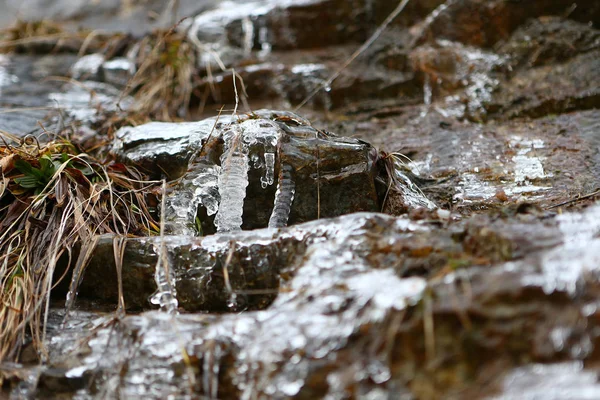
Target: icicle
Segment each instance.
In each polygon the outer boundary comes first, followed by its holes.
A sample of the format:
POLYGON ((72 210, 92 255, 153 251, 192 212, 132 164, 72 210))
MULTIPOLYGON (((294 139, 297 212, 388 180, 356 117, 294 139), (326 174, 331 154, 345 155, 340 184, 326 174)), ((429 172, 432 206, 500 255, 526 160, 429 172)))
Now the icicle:
POLYGON ((291 166, 283 164, 281 163, 277 189, 275 197, 274 206, 269 222, 268 227, 273 228, 285 227, 287 224, 295 193, 295 184, 292 175, 293 170, 291 166))
POLYGON ((244 17, 242 20, 243 42, 243 47, 244 53, 247 57, 251 54, 254 44, 255 31, 254 26, 252 20, 248 17, 244 17))
POLYGON ((161 311, 172 313, 177 313, 178 304, 171 265, 164 237, 165 229, 165 224, 164 211, 166 208, 166 181, 163 179, 162 192, 161 208, 163 212, 161 219, 160 233, 161 233, 159 246, 155 246, 155 251, 157 255, 157 262, 155 268, 155 282, 157 286, 157 290, 150 300, 152 304, 159 305, 161 311))
POLYGON ((274 182, 275 157, 275 154, 270 152, 266 152, 264 156, 265 156, 265 175, 261 179, 261 185, 264 190, 268 186, 273 184, 274 182))
POLYGON ((182 235, 189 235, 193 236, 197 234, 195 223, 198 207, 201 203, 206 209, 208 215, 212 215, 217 212, 219 205, 218 178, 220 167, 203 163, 199 163, 194 165, 182 182, 179 185, 178 190, 167 198, 166 203, 165 215, 166 229, 169 234, 182 235))
POLYGON ((263 190, 268 186, 274 184, 275 164, 275 155, 281 134, 281 130, 277 124, 267 120, 262 119, 260 120, 252 120, 244 121, 240 126, 244 133, 244 144, 252 147, 251 161, 254 168, 265 168, 264 174, 260 179, 263 190), (260 154, 256 154, 257 145, 263 145, 264 153, 260 154))
MULTIPOLYGON (((173 284, 173 280, 170 261, 167 253, 166 246, 162 245, 155 247, 158 259, 155 269, 155 282, 157 286, 157 290, 150 300, 151 303, 159 306, 162 311, 170 313, 176 312, 178 305, 176 294, 176 290, 173 284)), ((162 237, 161 240, 165 240, 162 237)))
POLYGON ((429 74, 425 74, 424 85, 424 104, 428 107, 431 105, 432 101, 432 88, 429 74))
POLYGON ((240 230, 242 223, 244 201, 248 184, 248 173, 249 165, 248 148, 243 142, 243 133, 239 127, 234 126, 230 131, 226 132, 223 137, 225 141, 224 151, 221 157, 221 169, 218 179, 218 187, 221 198, 221 202, 215 220, 215 224, 217 228, 217 232, 224 232, 240 230))
POLYGON ((259 29, 259 35, 258 33, 259 42, 261 49, 259 53, 259 58, 264 58, 271 53, 272 46, 268 40, 268 30, 265 24, 265 19, 261 17, 261 25, 259 29))
POLYGON ((195 217, 197 210, 197 203, 194 198, 194 194, 192 190, 181 189, 174 194, 168 197, 164 214, 166 225, 167 234, 180 235, 188 235, 193 236, 195 232, 190 223, 195 219, 195 217))
POLYGON ((433 96, 431 82, 429 74, 425 74, 423 92, 424 90, 424 108, 420 115, 421 118, 425 117, 429 111, 430 108, 432 103, 432 94, 433 96))

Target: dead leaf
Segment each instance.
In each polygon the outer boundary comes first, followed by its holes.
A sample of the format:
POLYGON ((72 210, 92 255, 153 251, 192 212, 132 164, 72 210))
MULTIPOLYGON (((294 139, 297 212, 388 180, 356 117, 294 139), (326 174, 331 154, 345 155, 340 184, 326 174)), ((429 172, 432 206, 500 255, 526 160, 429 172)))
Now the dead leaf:
POLYGON ((4 175, 11 171, 14 167, 14 162, 16 161, 15 157, 17 157, 17 155, 13 153, 8 155, 1 158, 0 161, 0 169, 4 175))

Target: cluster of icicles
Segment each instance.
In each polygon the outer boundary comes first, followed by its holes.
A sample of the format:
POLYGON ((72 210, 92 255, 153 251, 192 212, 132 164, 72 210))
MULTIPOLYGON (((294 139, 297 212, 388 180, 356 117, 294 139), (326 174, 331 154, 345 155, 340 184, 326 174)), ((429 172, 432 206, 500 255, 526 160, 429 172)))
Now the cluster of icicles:
MULTIPOLYGON (((221 134, 224 144, 223 152, 220 158, 220 167, 201 157, 193 161, 181 185, 183 189, 168 198, 164 217, 170 233, 182 235, 197 235, 194 223, 199 205, 205 207, 209 216, 216 214, 214 222, 218 232, 229 232, 241 229, 244 203, 250 168, 265 169, 260 182, 263 188, 275 184, 275 168, 280 138, 282 131, 275 122, 264 119, 250 119, 239 123, 229 124, 221 134), (250 147, 262 146, 263 156, 250 152, 250 147)), ((286 226, 296 190, 290 166, 280 164, 274 207, 267 227, 277 228, 286 226)))
MULTIPOLYGON (((195 223, 199 206, 204 206, 209 216, 216 214, 214 221, 218 233, 241 230, 244 202, 249 181, 248 174, 250 168, 265 169, 260 183, 263 189, 274 184, 276 158, 282 131, 275 122, 264 119, 251 119, 238 123, 228 124, 221 135, 224 145, 219 167, 201 156, 191 160, 189 169, 179 185, 179 189, 165 200, 164 218, 168 233, 178 235, 198 235, 195 223), (251 147, 261 146, 263 157, 250 151, 251 147)), ((287 224, 295 192, 292 170, 290 166, 280 163, 278 181, 273 210, 268 224, 269 228, 285 227, 287 224)), ((156 247, 156 251, 159 256, 155 271, 155 279, 158 289, 150 301, 160 306, 163 311, 176 312, 177 300, 173 272, 169 267, 169 257, 165 249, 156 247)))

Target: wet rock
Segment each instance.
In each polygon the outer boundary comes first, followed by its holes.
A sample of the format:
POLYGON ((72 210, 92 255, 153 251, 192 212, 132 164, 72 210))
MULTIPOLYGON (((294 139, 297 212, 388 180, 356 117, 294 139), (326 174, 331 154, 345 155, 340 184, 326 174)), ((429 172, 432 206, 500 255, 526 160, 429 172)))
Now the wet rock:
POLYGON ((236 119, 228 117, 208 119, 200 122, 175 124, 153 123, 132 128, 124 128, 117 132, 116 152, 121 159, 138 164, 151 171, 163 171, 172 179, 182 177, 174 186, 168 199, 165 217, 170 231, 179 234, 212 233, 216 230, 249 229, 270 226, 275 227, 359 211, 378 211, 379 203, 375 181, 378 173, 376 166, 377 156, 375 149, 365 142, 336 136, 313 128, 307 121, 292 113, 262 110, 236 119), (234 226, 224 219, 238 212, 234 226), (197 226, 196 217, 202 226, 197 226))
MULTIPOLYGON (((279 282, 279 269, 291 263, 304 247, 303 241, 310 235, 307 231, 296 236, 277 235, 274 231, 259 232, 212 236, 205 239, 177 236, 163 238, 128 239, 125 245, 122 277, 124 298, 127 307, 137 309, 150 307, 149 298, 156 292, 155 273, 161 252, 161 241, 164 240, 168 265, 174 275, 175 289, 179 306, 188 311, 204 311, 219 312, 263 308, 272 302, 278 290, 279 282)), ((79 291, 81 296, 111 302, 118 300, 117 276, 113 253, 113 237, 107 237, 99 242, 88 267, 79 291)), ((311 240, 316 240, 319 234, 315 233, 311 240)))
POLYGON ((600 32, 589 25, 558 17, 542 17, 529 21, 514 32, 507 41, 496 46, 498 52, 510 55, 511 59, 511 64, 514 69, 527 68, 553 64, 562 63, 580 54, 596 50, 600 45, 600 32))
MULTIPOLYGON (((312 398, 345 393, 378 393, 386 396, 400 392, 420 398, 451 398, 468 392, 473 399, 496 395, 511 398, 511 389, 501 383, 521 370, 520 378, 527 379, 528 365, 539 364, 535 371, 539 380, 555 376, 556 362, 572 366, 572 372, 583 379, 592 371, 599 339, 597 334, 598 256, 599 205, 580 213, 564 214, 531 228, 528 243, 547 242, 545 246, 530 247, 522 236, 511 236, 509 232, 522 230, 518 223, 490 224, 488 229, 524 250, 510 254, 510 261, 488 260, 488 266, 473 266, 480 261, 463 254, 462 264, 453 263, 470 241, 456 241, 456 228, 432 229, 432 222, 413 223, 407 219, 371 214, 359 214, 287 228, 276 235, 306 242, 306 248, 281 271, 280 294, 266 310, 238 314, 197 316, 150 313, 127 317, 95 331, 93 339, 87 341, 88 353, 75 353, 54 364, 48 374, 42 370, 39 383, 56 380, 53 370, 66 369, 65 378, 78 385, 83 378, 92 392, 111 393, 115 390, 158 398, 165 393, 189 393, 217 397, 259 396, 312 398), (423 278, 399 278, 394 266, 406 259, 428 258, 437 253, 449 258, 430 274, 437 277, 426 283, 423 278), (481 393, 481 387, 493 374, 498 384, 481 393), (111 382, 118 376, 120 381, 115 387, 111 382)), ((62 354, 73 347, 73 327, 54 333, 52 351, 62 354)), ((259 232, 257 242, 266 240, 259 232)))
POLYGON ((600 51, 595 51, 577 56, 563 64, 538 67, 517 74, 508 82, 502 86, 489 105, 488 110, 492 113, 506 116, 510 118, 523 116, 536 118, 550 114, 559 114, 575 110, 582 110, 598 108, 600 104, 600 85, 597 78, 597 72, 600 67, 600 51))
POLYGON ((132 104, 132 99, 127 96, 122 98, 120 91, 113 86, 105 83, 93 81, 84 81, 77 84, 71 83, 64 86, 58 91, 49 94, 48 99, 50 103, 63 110, 66 115, 79 122, 85 124, 90 124, 98 121, 101 116, 101 111, 117 111, 119 108, 126 109, 132 104))
POLYGON ((347 1, 321 0, 286 1, 261 0, 245 4, 238 4, 233 8, 231 2, 223 2, 219 7, 197 15, 190 31, 203 42, 220 43, 226 46, 233 46, 248 51, 254 49, 265 51, 298 48, 307 48, 338 44, 363 38, 365 27, 355 21, 364 13, 364 2, 359 0, 347 1), (318 24, 319 28, 314 30, 306 29, 307 24, 318 24))
MULTIPOLYGON (((237 82, 241 79, 244 83, 245 92, 250 99, 267 99, 278 98, 283 95, 279 82, 285 78, 287 74, 287 68, 282 64, 277 62, 275 63, 266 62, 238 68, 236 68, 237 82)), ((234 73, 230 70, 220 73, 215 73, 213 76, 204 78, 198 84, 197 89, 199 93, 203 93, 203 97, 208 104, 212 104, 235 103, 236 95, 236 87, 233 86, 234 73)))
POLYGON ((79 79, 83 78, 88 79, 100 80, 99 72, 102 65, 105 61, 105 57, 101 54, 96 53, 92 54, 86 55, 77 60, 77 62, 70 68, 71 76, 75 79, 79 79))
POLYGON ((532 121, 522 120, 502 122, 492 122, 485 125, 475 124, 467 121, 459 122, 436 111, 435 109, 420 118, 423 107, 405 108, 401 117, 389 118, 374 129, 360 132, 360 136, 377 146, 389 146, 407 155, 413 160, 408 165, 416 175, 427 178, 434 177, 437 181, 425 180, 419 184, 429 198, 444 208, 453 209, 468 214, 501 207, 525 201, 543 206, 550 206, 583 193, 591 193, 598 185, 599 157, 597 131, 599 113, 594 110, 548 117, 532 121))
POLYGON ((43 135, 43 129, 38 125, 38 121, 42 123, 47 130, 54 131, 59 127, 61 113, 56 104, 50 100, 50 94, 60 90, 62 83, 47 78, 54 76, 62 76, 67 75, 69 66, 74 62, 75 57, 67 55, 59 55, 39 57, 16 55, 0 55, 0 129, 20 136, 24 136, 30 133, 38 136, 43 135))
POLYGON ((574 7, 572 2, 568 0, 536 0, 529 2, 526 7, 517 2, 498 0, 489 1, 483 0, 450 0, 442 4, 421 23, 413 28, 418 43, 440 39, 446 39, 480 47, 490 47, 502 40, 507 39, 514 31, 528 20, 542 16, 554 15, 559 16, 568 15, 572 19, 585 23, 596 23, 600 15, 600 6, 593 2, 580 2, 574 7))
POLYGON ((116 32, 129 32, 137 34, 143 34, 157 28, 169 28, 183 16, 193 15, 213 6, 215 2, 214 0, 206 0, 201 3, 191 0, 184 0, 178 1, 174 8, 172 4, 159 0, 151 0, 140 4, 133 2, 125 2, 118 0, 108 0, 101 3, 90 3, 83 1, 73 2, 66 0, 49 1, 45 0, 27 0, 23 2, 11 0, 0 0, 0 8, 5 11, 0 16, 0 27, 4 28, 10 26, 18 19, 25 21, 34 21, 47 20, 60 21, 62 26, 74 30, 84 28, 92 30, 98 30, 116 32))
MULTIPOLYGON (((419 300, 425 284, 422 278, 399 279, 388 266, 374 265, 368 259, 373 244, 392 235, 400 239, 414 231, 425 231, 428 227, 380 215, 356 214, 327 222, 314 222, 282 230, 276 237, 306 244, 305 252, 296 248, 287 264, 272 260, 273 264, 282 266, 283 285, 276 300, 267 310, 242 314, 169 317, 165 314, 147 314, 137 317, 128 317, 116 325, 111 334, 104 328, 97 330, 93 341, 88 343, 91 352, 65 361, 69 366, 68 378, 81 379, 92 369, 97 372, 91 390, 102 391, 109 388, 104 384, 120 369, 129 395, 144 393, 159 396, 178 387, 198 394, 235 398, 254 393, 261 396, 284 397, 292 396, 313 397, 324 390, 334 393, 352 389, 367 393, 388 381, 390 372, 385 349, 379 349, 372 340, 379 340, 378 327, 388 327, 393 333, 404 309, 419 300), (95 355, 111 335, 120 346, 112 347, 99 361, 95 355), (146 343, 132 359, 124 346, 134 345, 137 340, 146 343), (177 329, 183 348, 167 338, 177 329), (374 233, 373 242, 363 243, 361 238, 366 231, 374 233), (191 362, 187 368, 182 355, 182 348, 191 362), (363 331, 368 335, 357 341, 353 336, 363 331), (353 256, 344 256, 350 247, 356 250, 353 256), (155 375, 149 365, 166 373, 155 375), (188 380, 189 373, 195 374, 194 383, 188 380), (117 366, 126 361, 128 367, 124 369, 117 366), (152 394, 148 392, 148 382, 152 382, 152 394), (381 281, 387 282, 382 291, 381 281)), ((267 231, 243 234, 254 243, 268 242, 267 231)), ((71 344, 57 337, 55 351, 67 350, 71 344)), ((219 244, 218 235, 203 240, 219 244)), ((47 380, 43 372, 39 382, 47 380)))
POLYGON ((476 48, 444 40, 439 40, 432 45, 423 45, 413 50, 410 55, 411 61, 419 81, 423 87, 424 104, 428 107, 437 99, 443 99, 444 106, 435 109, 446 116, 451 116, 457 118, 466 118, 477 121, 485 120, 487 116, 487 106, 492 98, 492 94, 499 85, 508 68, 508 58, 476 48))
POLYGON ((106 61, 104 54, 94 53, 82 57, 72 66, 70 71, 73 78, 80 80, 92 80, 106 83, 120 87, 125 87, 129 79, 134 75, 136 67, 134 63, 126 57, 117 57, 106 61))
MULTIPOLYGON (((579 198, 600 188, 600 114, 597 109, 598 7, 595 2, 547 1, 428 0, 410 3, 388 31, 346 70, 303 111, 328 130, 363 139, 386 151, 399 151, 411 158, 399 170, 448 212, 412 210, 375 182, 386 155, 371 156, 372 146, 358 140, 334 137, 293 113, 263 112, 237 118, 222 116, 211 135, 216 119, 177 124, 156 123, 120 130, 114 150, 122 159, 171 178, 164 215, 169 232, 183 235, 126 240, 121 279, 128 312, 151 307, 163 290, 158 259, 166 259, 180 315, 152 312, 125 316, 85 311, 117 303, 118 287, 112 238, 103 238, 84 276, 76 307, 63 324, 64 308, 53 309, 48 325, 49 363, 42 366, 0 365, 5 389, 14 384, 19 395, 112 398, 164 398, 168 396, 222 398, 457 398, 598 397, 597 368, 599 357, 599 209, 594 196, 579 198), (385 211, 409 212, 400 219, 376 214, 355 214, 288 227, 283 226, 354 210, 379 210, 385 197, 385 211)), ((317 0, 299 2, 258 0, 206 6, 190 33, 201 41, 200 77, 208 64, 213 66, 213 80, 201 77, 197 92, 201 104, 235 102, 232 72, 220 72, 214 54, 243 77, 252 109, 265 100, 270 108, 289 108, 325 81, 390 12, 398 2, 317 0), (221 92, 213 99, 211 83, 221 92)), ((50 75, 64 75, 75 60, 59 61, 59 57, 11 58, 0 64, 0 101, 4 110, 19 106, 46 107, 53 92, 64 107, 96 116, 89 105, 108 107, 116 92, 94 82, 99 97, 37 80, 50 75)), ((118 65, 109 80, 105 63, 92 78, 116 83, 126 76, 118 65)), ((41 117, 30 110, 16 121, 24 133, 41 117)), ((121 14, 103 25, 122 24, 121 14)), ((16 113, 0 113, 1 123, 16 113)))

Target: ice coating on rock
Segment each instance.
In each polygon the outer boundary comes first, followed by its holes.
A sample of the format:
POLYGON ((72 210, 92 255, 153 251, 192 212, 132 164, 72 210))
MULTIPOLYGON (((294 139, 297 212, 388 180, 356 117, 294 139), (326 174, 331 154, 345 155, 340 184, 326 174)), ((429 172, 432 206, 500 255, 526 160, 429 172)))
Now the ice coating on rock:
POLYGON ((583 361, 570 361, 561 363, 547 364, 530 364, 516 368, 505 376, 503 383, 502 394, 488 397, 489 400, 529 400, 544 399, 551 400, 568 399, 591 400, 600 398, 600 386, 596 372, 584 369, 583 361))
POLYGON ((239 126, 233 125, 229 131, 223 134, 225 142, 224 151, 221 157, 221 168, 218 179, 218 187, 221 198, 221 202, 215 219, 215 223, 218 232, 226 232, 240 230, 242 223, 244 200, 246 196, 246 188, 248 185, 248 173, 249 165, 248 148, 244 142, 243 132, 239 126))
POLYGON ((91 123, 97 121, 99 117, 99 110, 114 111, 118 109, 117 104, 124 110, 130 107, 133 100, 129 97, 122 98, 119 102, 120 93, 117 89, 110 85, 103 83, 91 81, 85 81, 76 85, 71 83, 68 84, 63 92, 56 92, 48 94, 48 106, 64 108, 67 113, 74 118, 80 121, 91 123))
POLYGON ((556 291, 565 292, 572 296, 576 295, 578 289, 588 276, 597 274, 600 268, 600 237, 600 206, 596 205, 579 214, 574 213, 564 214, 557 217, 558 226, 563 238, 563 243, 545 254, 540 260, 539 272, 523 277, 523 284, 542 287, 545 293, 552 293, 556 291))
POLYGON ((195 195, 199 198, 200 202, 206 209, 209 216, 217 213, 219 206, 220 197, 218 190, 218 177, 220 169, 217 165, 213 167, 207 167, 193 179, 192 180, 192 184, 195 189, 195 195))
POLYGON ((277 148, 281 134, 281 129, 272 121, 265 119, 249 119, 240 124, 241 129, 243 129, 244 143, 250 146, 260 146, 256 149, 253 149, 251 157, 254 168, 264 168, 264 174, 261 178, 261 186, 263 189, 273 184, 274 180, 277 148))
POLYGON ((275 198, 273 210, 269 220, 268 228, 278 228, 287 226, 288 220, 295 194, 295 185, 292 174, 292 168, 285 164, 280 166, 279 178, 275 198))
MULTIPOLYGON (((276 232, 270 229, 214 235, 201 240, 201 247, 210 254, 227 253, 232 240, 245 252, 256 248, 260 243, 295 242, 303 249, 307 246, 302 265, 294 268, 274 303, 267 310, 223 315, 169 315, 153 312, 127 317, 116 326, 103 327, 93 339, 85 342, 90 351, 69 363, 66 375, 86 380, 85 371, 94 370, 96 387, 104 393, 118 393, 132 397, 164 398, 170 394, 192 393, 211 398, 246 398, 285 398, 299 394, 309 386, 308 381, 323 374, 318 368, 325 367, 325 377, 333 383, 328 394, 335 397, 349 388, 344 372, 365 371, 358 379, 350 378, 354 382, 385 382, 391 378, 387 350, 361 352, 353 343, 353 336, 370 326, 373 333, 367 343, 382 343, 381 330, 407 307, 419 301, 427 284, 421 277, 399 278, 392 268, 374 268, 369 259, 369 246, 363 248, 365 233, 378 226, 396 235, 407 234, 416 223, 398 224, 394 218, 377 214, 359 213, 335 219, 315 221, 276 232), (356 354, 340 367, 337 357, 344 357, 348 350, 356 354), (190 381, 187 368, 197 380, 190 381)), ((54 341, 61 346, 69 346, 68 331, 63 331, 54 341)), ((165 241, 168 251, 181 238, 171 237, 165 241)))
MULTIPOLYGON (((132 162, 137 163, 144 159, 155 157, 161 154, 167 154, 170 158, 178 154, 184 152, 188 149, 192 150, 200 147, 202 142, 210 133, 215 123, 214 117, 197 122, 182 122, 178 123, 156 122, 151 122, 141 125, 133 127, 124 127, 118 130, 115 134, 115 140, 113 146, 113 152, 118 153, 123 153, 127 160, 132 162), (161 145, 156 145, 158 141, 161 145)), ((220 118, 221 121, 226 118, 220 118)))
POLYGON ((92 54, 86 55, 80 58, 74 63, 70 69, 71 75, 74 79, 79 79, 82 77, 86 77, 95 76, 98 72, 100 68, 105 61, 105 57, 101 54, 96 53, 92 54))
POLYGON ((398 168, 395 170, 396 178, 403 184, 394 187, 401 192, 404 203, 411 208, 418 208, 423 207, 431 210, 438 207, 433 202, 426 198, 420 189, 398 168))

